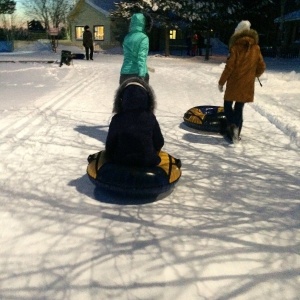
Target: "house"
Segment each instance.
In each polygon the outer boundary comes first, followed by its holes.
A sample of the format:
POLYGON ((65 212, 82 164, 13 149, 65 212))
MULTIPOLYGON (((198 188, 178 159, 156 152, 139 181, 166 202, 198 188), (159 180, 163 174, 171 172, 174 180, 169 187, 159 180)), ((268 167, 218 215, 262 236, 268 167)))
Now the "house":
MULTIPOLYGON (((70 31, 70 38, 73 44, 80 46, 82 46, 83 33, 85 25, 88 25, 93 33, 94 37, 95 50, 106 49, 116 46, 120 46, 120 45, 128 31, 128 22, 124 21, 116 20, 110 17, 110 12, 115 9, 115 3, 121 2, 121 0, 78 0, 76 4, 69 14, 68 16, 68 20, 70 31)), ((163 51, 166 49, 165 40, 166 38, 165 29, 154 27, 149 35, 150 45, 150 51, 163 51)), ((174 51, 180 52, 181 54, 186 53, 185 47, 185 37, 181 30, 173 29, 169 31, 169 37, 174 51)))
POLYGON ((281 17, 276 18, 273 23, 278 24, 279 30, 279 32, 281 35, 280 39, 283 46, 287 47, 291 47, 298 48, 299 50, 300 42, 300 10, 299 10, 288 13, 282 17, 281 17))
POLYGON ((68 16, 68 20, 70 29, 70 38, 73 43, 79 46, 82 46, 83 33, 85 24, 89 26, 92 33, 93 33, 94 37, 95 50, 103 49, 111 47, 115 45, 119 45, 114 34, 115 30, 115 23, 110 17, 110 13, 115 7, 115 3, 120 2, 117 0, 79 0, 71 11, 68 16))

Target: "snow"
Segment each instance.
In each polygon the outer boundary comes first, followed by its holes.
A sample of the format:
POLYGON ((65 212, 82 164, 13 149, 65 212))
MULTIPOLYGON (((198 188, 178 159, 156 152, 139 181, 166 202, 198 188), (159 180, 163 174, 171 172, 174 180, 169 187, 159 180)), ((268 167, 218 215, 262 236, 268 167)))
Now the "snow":
POLYGON ((157 96, 156 115, 165 138, 164 150, 183 160, 182 176, 172 192, 154 199, 149 203, 126 205, 123 197, 111 196, 95 189, 86 174, 87 156, 103 149, 111 116, 112 101, 118 82, 122 56, 119 52, 99 52, 93 61, 74 60, 72 65, 59 67, 59 63, 23 63, 18 61, 31 60, 58 61, 61 49, 82 53, 82 49, 60 45, 58 53, 50 52, 48 44, 38 43, 11 53, 0 53, 0 135, 1 139, 0 224, 0 299, 49 299, 53 300, 120 299, 157 299, 161 300, 204 299, 255 299, 290 300, 300 299, 300 227, 299 158, 300 106, 299 101, 300 83, 299 60, 266 59, 267 70, 261 78, 262 87, 256 82, 255 103, 246 105, 241 143, 235 147, 229 147, 220 135, 191 130, 183 124, 183 114, 191 107, 201 105, 222 105, 222 94, 218 91, 217 83, 227 57, 216 53, 206 62, 203 57, 191 57, 149 55, 148 63, 156 72, 150 74, 150 82, 157 96))

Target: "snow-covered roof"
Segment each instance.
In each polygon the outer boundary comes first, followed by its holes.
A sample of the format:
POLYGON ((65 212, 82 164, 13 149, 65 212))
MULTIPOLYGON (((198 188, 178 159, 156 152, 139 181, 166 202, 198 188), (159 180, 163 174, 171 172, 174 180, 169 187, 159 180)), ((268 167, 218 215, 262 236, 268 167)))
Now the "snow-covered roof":
MULTIPOLYGON (((283 22, 300 21, 300 10, 296 11, 294 11, 283 16, 283 22)), ((274 20, 274 23, 280 23, 282 18, 280 17, 279 17, 274 20)))
POLYGON ((108 15, 110 11, 114 9, 115 7, 115 5, 113 4, 120 2, 120 0, 86 0, 86 4, 87 3, 94 8, 99 11, 106 15, 108 15))

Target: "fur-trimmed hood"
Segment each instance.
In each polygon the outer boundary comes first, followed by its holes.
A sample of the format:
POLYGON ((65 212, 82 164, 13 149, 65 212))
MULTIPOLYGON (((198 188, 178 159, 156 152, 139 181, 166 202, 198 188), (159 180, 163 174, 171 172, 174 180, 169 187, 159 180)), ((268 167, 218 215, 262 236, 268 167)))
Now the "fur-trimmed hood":
POLYGON ((259 43, 259 37, 257 31, 251 29, 249 30, 244 30, 236 33, 232 35, 229 41, 229 50, 233 45, 238 44, 243 44, 248 47, 259 43))
POLYGON ((266 67, 265 63, 261 54, 260 48, 258 44, 258 35, 256 31, 252 29, 242 30, 233 34, 230 40, 230 52, 224 69, 218 83, 222 86, 226 85, 226 89, 224 95, 224 101, 234 101, 246 103, 247 102, 253 102, 254 96, 255 78, 260 76, 264 71, 266 67))
POLYGON ((151 111, 153 114, 156 107, 156 99, 155 94, 152 88, 145 81, 137 77, 133 77, 126 80, 120 85, 115 94, 113 109, 113 113, 120 113, 126 111, 139 110, 151 111))

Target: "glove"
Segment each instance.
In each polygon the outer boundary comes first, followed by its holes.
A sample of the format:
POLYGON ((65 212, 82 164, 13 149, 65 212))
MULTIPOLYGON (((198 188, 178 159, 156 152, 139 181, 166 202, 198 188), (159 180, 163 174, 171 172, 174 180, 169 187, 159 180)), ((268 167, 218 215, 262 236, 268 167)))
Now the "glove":
POLYGON ((220 92, 223 92, 223 86, 222 85, 218 85, 218 88, 220 92))

